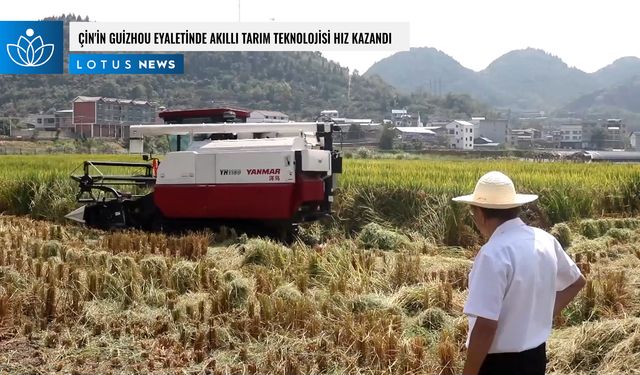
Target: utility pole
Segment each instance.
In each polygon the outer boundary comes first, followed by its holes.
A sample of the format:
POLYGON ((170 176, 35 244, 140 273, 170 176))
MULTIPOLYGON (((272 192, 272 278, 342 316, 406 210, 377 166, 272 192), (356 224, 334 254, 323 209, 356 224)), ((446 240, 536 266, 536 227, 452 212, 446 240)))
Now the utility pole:
POLYGON ((351 84, 351 78, 352 78, 351 74, 348 74, 347 91, 347 98, 348 102, 350 102, 350 98, 351 84))
POLYGON ((241 0, 238 0, 238 22, 241 22, 241 0))

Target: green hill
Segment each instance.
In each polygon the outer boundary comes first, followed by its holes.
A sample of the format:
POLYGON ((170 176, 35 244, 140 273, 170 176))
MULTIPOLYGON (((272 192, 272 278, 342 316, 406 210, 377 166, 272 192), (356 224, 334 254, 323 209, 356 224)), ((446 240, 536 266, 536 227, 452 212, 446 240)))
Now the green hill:
POLYGON ((407 92, 418 90, 435 94, 441 92, 446 93, 451 92, 464 93, 479 95, 483 95, 484 86, 475 72, 464 67, 454 59, 440 50, 424 47, 426 48, 412 48, 408 51, 398 52, 391 57, 382 60, 373 65, 364 75, 370 77, 378 75, 398 89, 407 92))
MULTIPOLYGON (((462 93, 469 94, 491 105, 504 108, 521 109, 541 109, 552 110, 559 108, 584 95, 626 82, 640 74, 640 59, 633 57, 621 58, 596 72, 590 74, 569 66, 558 57, 538 49, 529 48, 509 52, 493 61, 486 69, 476 72, 466 68, 454 59, 443 52, 432 48, 412 48, 411 50, 397 53, 376 63, 364 75, 368 77, 379 76, 385 81, 403 92, 412 92, 433 91, 435 81, 435 90, 444 93, 462 93)), ((636 102, 640 102, 640 97, 635 97, 636 102)), ((621 101, 619 105, 625 107, 625 103, 621 101)), ((618 106, 617 102, 610 102, 614 106, 618 106)))
POLYGON ((640 58, 631 56, 626 56, 628 57, 619 58, 611 64, 593 73, 593 77, 597 80, 601 87, 608 87, 621 84, 627 81, 634 76, 640 76, 640 58))
POLYGON ((640 75, 621 84, 605 89, 598 90, 589 94, 582 96, 565 106, 564 110, 578 112, 589 111, 614 112, 614 110, 631 112, 636 113, 640 113, 640 75))
POLYGON ((511 51, 495 60, 484 70, 479 73, 485 84, 498 92, 496 105, 528 109, 545 108, 555 108, 580 95, 585 94, 597 88, 596 84, 591 80, 588 74, 578 69, 569 67, 558 57, 537 49, 527 48, 529 49, 511 51))

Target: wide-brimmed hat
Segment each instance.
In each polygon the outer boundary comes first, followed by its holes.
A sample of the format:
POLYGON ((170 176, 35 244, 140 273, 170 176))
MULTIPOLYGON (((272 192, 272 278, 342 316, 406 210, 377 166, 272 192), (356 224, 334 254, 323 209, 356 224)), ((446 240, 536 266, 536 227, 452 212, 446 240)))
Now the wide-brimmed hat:
POLYGON ((454 201, 461 202, 485 208, 498 209, 507 209, 517 207, 536 200, 539 196, 532 194, 520 194, 516 193, 514 185, 511 179, 503 173, 497 171, 493 171, 487 173, 480 178, 477 183, 473 194, 461 196, 453 198, 454 201))

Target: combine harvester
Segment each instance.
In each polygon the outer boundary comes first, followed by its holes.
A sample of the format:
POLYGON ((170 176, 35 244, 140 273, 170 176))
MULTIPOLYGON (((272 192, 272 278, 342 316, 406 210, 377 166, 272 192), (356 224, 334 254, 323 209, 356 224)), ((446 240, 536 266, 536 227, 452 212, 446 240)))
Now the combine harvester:
POLYGON ((149 125, 134 125, 129 128, 130 152, 143 154, 144 162, 85 161, 82 166, 83 174, 70 176, 80 185, 76 201, 86 204, 65 216, 91 227, 108 230, 130 228, 155 231, 175 231, 208 228, 230 227, 246 233, 272 236, 284 240, 291 239, 299 223, 316 220, 330 215, 337 174, 342 172, 342 158, 333 148, 334 123, 329 122, 250 123, 228 122, 236 120, 236 112, 226 109, 210 109, 166 112, 159 114, 168 122, 188 122, 203 118, 210 120, 225 119, 225 123, 176 123, 149 125), (170 135, 171 150, 160 160, 143 153, 143 137, 170 135), (107 167, 140 171, 133 175, 104 174, 100 169, 107 167), (137 195, 120 190, 124 187, 139 191, 145 188, 152 192, 137 195))

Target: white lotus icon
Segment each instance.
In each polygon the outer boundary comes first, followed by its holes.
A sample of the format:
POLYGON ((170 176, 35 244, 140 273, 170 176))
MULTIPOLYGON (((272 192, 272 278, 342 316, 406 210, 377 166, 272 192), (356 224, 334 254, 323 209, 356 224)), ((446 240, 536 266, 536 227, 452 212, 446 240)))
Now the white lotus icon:
POLYGON ((36 36, 35 38, 31 38, 34 34, 33 29, 27 29, 26 32, 27 37, 21 36, 16 44, 6 44, 7 52, 12 61, 16 64, 23 67, 37 67, 45 64, 52 58, 55 47, 54 44, 45 44, 40 36, 36 36))

